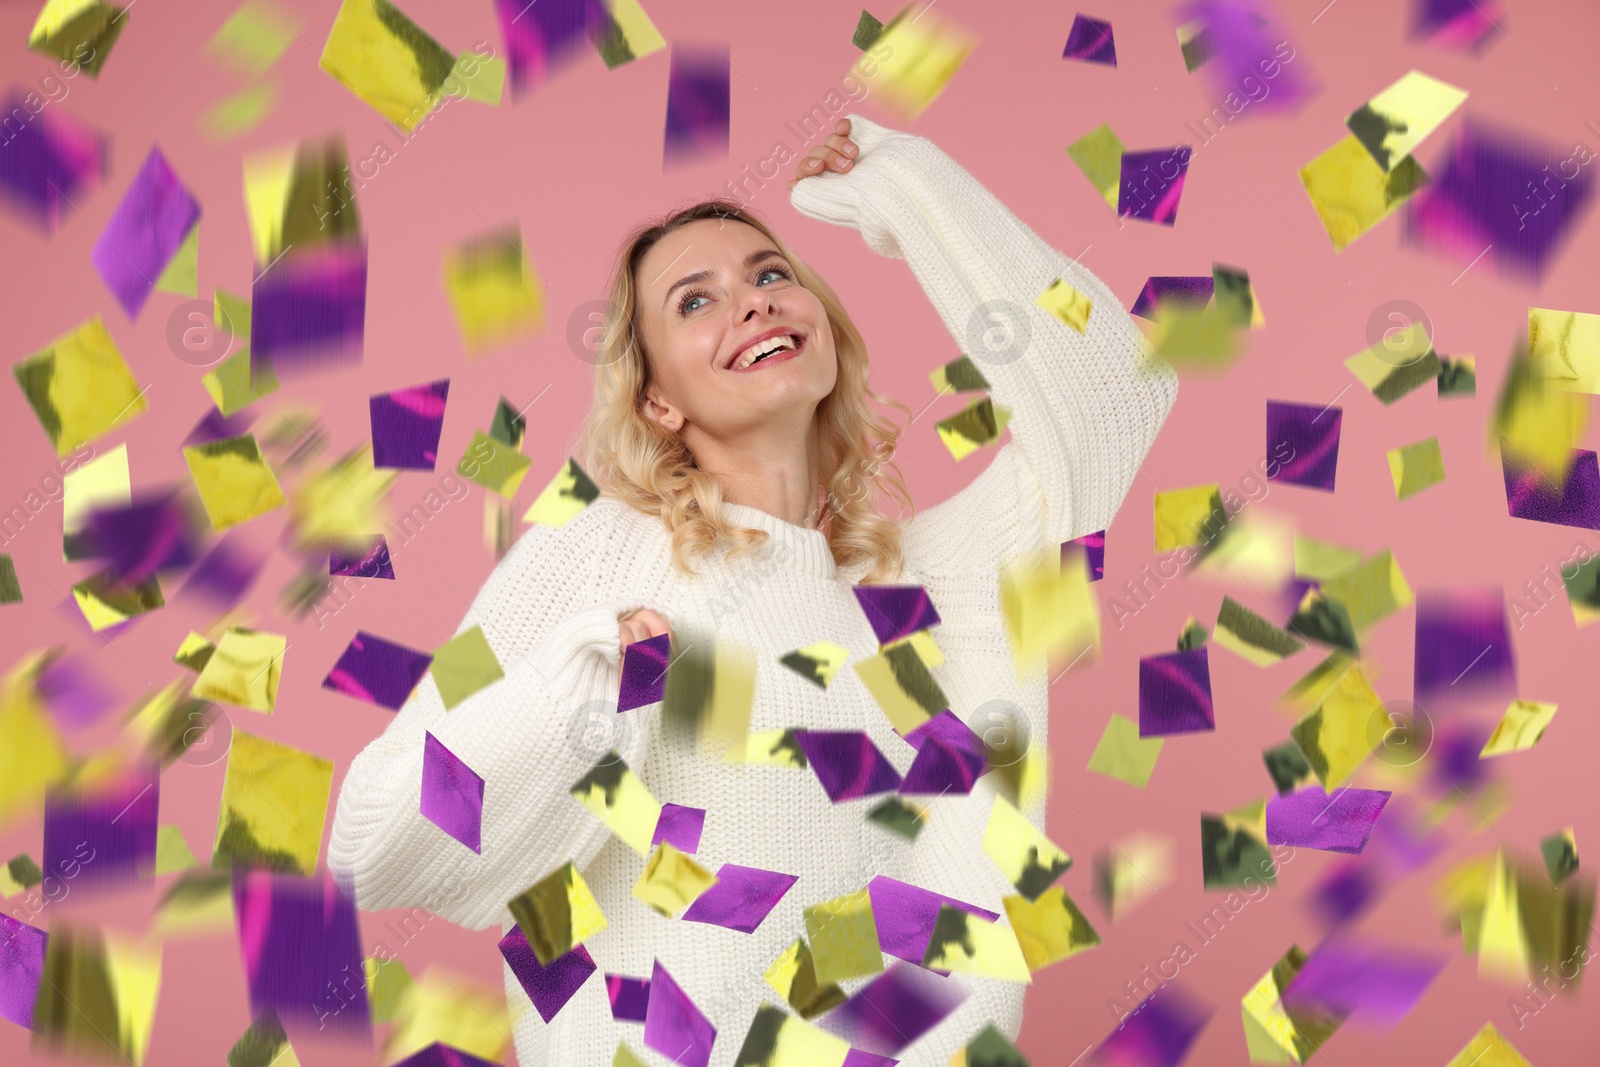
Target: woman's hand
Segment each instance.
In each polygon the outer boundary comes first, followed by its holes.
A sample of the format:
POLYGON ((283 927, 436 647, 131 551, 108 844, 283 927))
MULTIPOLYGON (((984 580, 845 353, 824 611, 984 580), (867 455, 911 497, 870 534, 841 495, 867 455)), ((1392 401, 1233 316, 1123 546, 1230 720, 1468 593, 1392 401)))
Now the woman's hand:
POLYGON ((661 635, 671 633, 670 627, 660 615, 649 609, 640 608, 620 618, 619 632, 620 649, 623 654, 629 644, 661 635))
POLYGON ((850 119, 841 119, 836 124, 836 132, 812 149, 811 153, 797 165, 796 177, 788 183, 787 188, 792 189, 797 182, 808 176, 822 173, 826 168, 845 173, 850 169, 859 152, 859 146, 849 140, 851 125, 850 119))

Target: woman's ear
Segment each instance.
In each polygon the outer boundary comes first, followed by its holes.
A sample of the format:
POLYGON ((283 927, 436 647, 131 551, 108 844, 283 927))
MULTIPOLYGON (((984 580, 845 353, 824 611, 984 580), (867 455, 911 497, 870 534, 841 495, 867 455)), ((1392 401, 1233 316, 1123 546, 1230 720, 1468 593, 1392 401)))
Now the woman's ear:
POLYGON ((663 403, 658 393, 652 390, 646 396, 640 408, 646 416, 662 425, 671 432, 677 432, 682 426, 684 419, 682 413, 669 403, 663 403))

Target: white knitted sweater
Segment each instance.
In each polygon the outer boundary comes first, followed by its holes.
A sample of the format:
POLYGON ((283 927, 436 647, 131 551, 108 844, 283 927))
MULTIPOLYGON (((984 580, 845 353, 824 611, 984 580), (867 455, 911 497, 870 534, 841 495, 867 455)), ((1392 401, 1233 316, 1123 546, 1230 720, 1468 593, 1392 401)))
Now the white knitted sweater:
MULTIPOLYGON (((618 616, 641 606, 661 612, 677 633, 720 629, 756 652, 757 675, 750 729, 864 730, 902 774, 914 755, 848 665, 825 691, 779 663, 782 655, 822 640, 846 646, 852 663, 880 650, 851 586, 867 569, 838 570, 824 535, 748 506, 724 505, 730 520, 771 534, 768 558, 698 560, 698 579, 674 571, 667 531, 659 520, 603 496, 562 528, 529 527, 490 576, 457 631, 480 624, 506 675, 446 713, 432 678, 425 678, 386 730, 354 759, 340 789, 328 865, 366 911, 421 906, 471 929, 513 928, 507 902, 570 858, 583 873, 610 925, 584 943, 600 968, 548 1025, 534 1012, 508 966, 504 976, 522 1066, 604 1067, 622 1039, 652 1064, 669 1060, 645 1048, 640 1024, 612 1021, 603 973, 648 977, 657 958, 717 1029, 711 1065, 731 1066, 760 1004, 781 1002, 761 976, 785 947, 804 932, 803 907, 853 892, 881 873, 1004 914, 1001 898, 1015 891, 979 847, 996 790, 987 775, 969 797, 940 796, 914 844, 894 836, 863 818, 882 796, 832 804, 809 770, 716 762, 656 741, 660 703, 615 715, 619 683, 618 616), (662 917, 631 894, 645 862, 567 792, 610 747, 617 750, 658 800, 708 810, 696 860, 713 872, 725 861, 799 876, 798 881, 753 934, 662 917), (452 839, 418 812, 426 730, 486 779, 481 856, 452 839)), ((908 570, 898 582, 925 586, 943 621, 931 632, 946 661, 932 672, 957 713, 983 732, 973 713, 993 700, 1010 701, 1025 713, 1034 745, 1047 745, 1047 681, 1041 669, 1019 685, 999 610, 998 569, 1007 558, 1108 527, 1177 395, 1177 378, 1168 366, 1137 371, 1149 347, 1111 291, 1093 274, 1050 247, 933 142, 850 115, 860 160, 849 173, 825 173, 796 183, 791 203, 809 217, 857 228, 873 251, 907 261, 955 341, 990 381, 994 400, 1012 409, 1011 438, 972 484, 903 527, 908 570), (968 347, 975 313, 990 301, 1004 301, 1032 335, 1014 359, 968 347), (1085 335, 1038 307, 1035 298, 1060 277, 1094 301, 1085 335)), ((899 1055, 900 1063, 940 1067, 989 1021, 1013 1039, 1020 1029, 1025 985, 954 974, 970 994, 959 1009, 899 1055)), ((1043 803, 1027 813, 1042 828, 1043 803)))

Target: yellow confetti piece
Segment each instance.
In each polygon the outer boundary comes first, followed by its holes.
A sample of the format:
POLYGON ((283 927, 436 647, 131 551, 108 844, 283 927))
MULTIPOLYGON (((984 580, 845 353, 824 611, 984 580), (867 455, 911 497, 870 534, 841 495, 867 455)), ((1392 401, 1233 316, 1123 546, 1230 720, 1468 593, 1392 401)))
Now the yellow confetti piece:
POLYGON ((1013 655, 1013 665, 1019 681, 1035 670, 1098 660, 1102 646, 1099 602, 1082 562, 1063 566, 1059 547, 1048 547, 1002 564, 1000 578, 1000 608, 1013 655))
POLYGON ((935 423, 937 433, 955 460, 960 461, 978 448, 996 441, 1009 422, 1011 410, 987 397, 972 401, 963 411, 935 423))
POLYGON ((851 1051, 847 1042, 808 1023, 788 1015, 779 1007, 764 1004, 757 1010, 739 1054, 738 1063, 743 1067, 841 1067, 851 1051))
POLYGON ((1067 148, 1067 154, 1091 182, 1113 211, 1117 209, 1120 197, 1121 163, 1124 146, 1109 124, 1104 124, 1082 137, 1067 148))
POLYGON ((1492 1024, 1486 1022, 1484 1026, 1449 1063, 1445 1067, 1533 1067, 1518 1051, 1492 1024))
POLYGON ((197 866, 197 860, 184 837, 180 828, 174 825, 159 826, 157 837, 154 873, 158 877, 197 866))
POLYGON ((429 670, 437 686, 446 709, 451 709, 473 694, 505 676, 503 670, 479 625, 474 625, 435 650, 429 670))
POLYGON ((1340 603, 1348 612, 1352 626, 1358 631, 1364 630, 1413 602, 1413 594, 1390 550, 1386 549, 1369 556, 1356 566, 1322 583, 1322 591, 1327 597, 1340 603))
POLYGON ((979 975, 1031 985, 1032 978, 1017 938, 1009 928, 948 904, 942 903, 921 965, 932 969, 979 975))
POLYGON ((363 962, 373 1023, 379 1024, 393 1021, 405 992, 415 983, 404 963, 397 959, 368 958, 363 962))
POLYGON ((458 474, 507 499, 513 497, 531 465, 531 459, 480 431, 476 432, 457 468, 458 474))
POLYGON ((1225 313, 1212 304, 1197 308, 1178 302, 1168 301, 1155 308, 1153 350, 1158 358, 1173 365, 1205 370, 1218 370, 1226 367, 1239 355, 1241 348, 1237 328, 1225 313))
POLYGON ((595 43, 608 69, 613 70, 625 63, 647 56, 666 47, 666 41, 637 0, 606 0, 606 6, 609 10, 611 22, 608 32, 595 43))
POLYGON ((887 105, 906 121, 914 119, 937 98, 977 44, 977 38, 940 16, 928 14, 929 4, 908 18, 914 5, 908 5, 888 23, 869 51, 851 67, 855 77, 880 87, 887 105))
POLYGON ((1259 667, 1268 667, 1305 648, 1304 642, 1226 595, 1219 611, 1217 623, 1212 636, 1219 646, 1228 648, 1259 667))
POLYGON ((228 18, 202 49, 207 56, 246 77, 258 77, 275 64, 300 30, 300 22, 292 13, 267 0, 249 0, 228 18))
POLYGON ((1502 755, 1531 748, 1540 740, 1557 710, 1557 704, 1518 699, 1513 700, 1498 722, 1494 731, 1481 750, 1479 759, 1502 755))
POLYGON ((1385 172, 1391 172, 1405 160, 1420 142, 1441 125, 1467 98, 1467 92, 1413 69, 1347 117, 1346 125, 1385 172))
POLYGON ((1093 882, 1105 908, 1114 921, 1170 883, 1174 868, 1174 848, 1170 839, 1146 834, 1136 834, 1115 844, 1113 849, 1096 856, 1093 882))
POLYGON ((1064 851, 1041 832, 1005 797, 996 795, 982 841, 983 850, 1025 899, 1037 900, 1054 881, 1071 866, 1072 860, 1064 851))
POLYGON ((126 11, 132 4, 120 7, 88 0, 47 0, 30 32, 28 43, 29 49, 73 65, 73 74, 79 66, 92 76, 97 76, 127 22, 126 11))
POLYGON ((50 345, 13 366, 14 377, 60 457, 66 456, 83 444, 99 438, 147 410, 148 403, 131 370, 98 314, 69 333, 56 338, 50 345))
POLYGON ((562 527, 599 497, 599 490, 574 459, 569 459, 561 470, 542 491, 522 518, 523 523, 534 523, 557 528, 562 527))
POLYGON ((902 645, 911 645, 925 665, 930 668, 942 665, 944 661, 943 657, 929 630, 923 629, 880 646, 880 651, 887 651, 902 645))
POLYGON ((1052 281, 1049 287, 1036 298, 1036 304, 1079 333, 1085 333, 1092 306, 1091 298, 1058 277, 1052 281))
POLYGON ((968 356, 961 356, 930 373, 930 380, 937 393, 988 391, 992 386, 968 356))
POLYGON ((8 674, 0 685, 0 750, 0 826, 8 823, 12 817, 34 808, 43 801, 45 790, 62 780, 68 772, 68 751, 37 691, 36 680, 43 663, 39 653, 28 657, 8 674))
MULTIPOLYGON (((301 479, 290 498, 290 530, 295 546, 303 551, 314 549, 321 551, 353 541, 370 542, 371 536, 385 526, 384 498, 402 471, 374 468, 372 445, 368 442, 348 453, 332 464, 325 464, 319 456, 317 470, 301 479)), ((416 507, 397 524, 399 530, 412 535, 416 507)), ((427 503, 426 510, 437 510, 432 503, 427 503)), ((294 435, 298 441, 304 434, 298 431, 294 435)))
POLYGON ((57 919, 52 921, 32 1024, 34 1042, 56 1054, 104 1056, 108 1050, 137 1067, 145 1062, 160 985, 162 963, 161 942, 139 943, 97 927, 74 924, 57 919))
POLYGON ((1573 449, 1583 439, 1589 420, 1589 402, 1581 395, 1562 387, 1560 380, 1545 377, 1546 372, 1560 369, 1552 359, 1533 362, 1528 348, 1519 340, 1508 365, 1487 435, 1491 452, 1498 448, 1504 462, 1537 467, 1556 492, 1564 488, 1573 449))
POLYGON ((80 610, 93 631, 99 632, 133 617, 164 607, 165 601, 155 575, 140 583, 113 584, 114 577, 110 569, 96 573, 72 586, 71 591, 80 610))
POLYGON ((63 479, 63 526, 64 530, 63 561, 70 561, 88 558, 87 553, 95 549, 83 538, 83 531, 93 510, 126 507, 131 503, 131 482, 126 444, 118 447, 67 473, 63 479))
POLYGON ((732 746, 723 758, 724 762, 744 763, 784 767, 804 770, 808 765, 796 739, 794 729, 780 729, 750 733, 742 744, 732 746))
POLYGON ((1089 771, 1107 776, 1141 789, 1147 786, 1164 743, 1163 737, 1141 738, 1137 722, 1113 713, 1087 765, 1089 771))
POLYGON ((1291 729, 1291 737, 1305 755, 1325 790, 1332 790, 1344 783, 1382 740, 1393 724, 1358 663, 1348 660, 1347 667, 1332 682, 1316 707, 1291 729))
POLYGON ((1225 524, 1227 512, 1222 503, 1219 482, 1157 493, 1154 497, 1155 552, 1161 554, 1182 547, 1206 544, 1215 533, 1207 534, 1207 524, 1218 526, 1225 524))
POLYGON ((639 855, 648 857, 653 846, 651 841, 661 814, 661 805, 617 753, 610 750, 592 770, 571 787, 570 793, 639 855))
POLYGON ((224 634, 195 681, 191 695, 269 714, 274 710, 287 642, 285 636, 235 628, 224 634))
POLYGON ((805 1019, 812 1018, 845 1001, 845 993, 836 983, 819 983, 816 977, 813 958, 808 945, 802 937, 789 945, 764 974, 764 980, 805 1019))
POLYGON ((467 353, 472 356, 543 326, 543 295, 524 251, 520 225, 503 226, 443 252, 443 279, 467 353))
POLYGON ((876 655, 857 661, 852 667, 896 730, 904 736, 950 706, 948 700, 914 646, 907 644, 899 644, 876 655))
POLYGON ((619 1042, 610 1067, 650 1067, 647 1063, 624 1042, 619 1042))
POLYGON ((1005 896, 1002 902, 1016 940, 1020 947, 1028 970, 1034 972, 1101 944, 1101 938, 1063 888, 1056 886, 1047 890, 1033 902, 1020 895, 1005 896))
POLYGON ((1289 949, 1241 1000, 1242 1017, 1253 1062, 1291 1062, 1302 1065, 1329 1038, 1343 1020, 1338 1016, 1303 1010, 1287 1011, 1281 1000, 1281 994, 1305 965, 1306 953, 1293 944, 1289 949))
POLYGON ((480 985, 461 976, 447 973, 435 967, 428 970, 404 991, 396 1008, 396 1026, 384 1043, 379 1063, 387 1067, 406 1059, 439 1041, 481 1059, 500 1061, 512 1029, 502 989, 480 985))
POLYGON ((1397 500, 1404 500, 1429 487, 1444 481, 1445 475, 1438 438, 1434 437, 1397 449, 1391 450, 1386 454, 1397 500))
POLYGON ((231 415, 259 399, 278 390, 280 383, 270 362, 252 359, 250 348, 246 345, 202 377, 202 383, 220 413, 225 416, 231 415))
POLYGON ((570 860, 507 903, 508 907, 541 964, 545 966, 607 927, 608 923, 595 897, 575 865, 570 860))
POLYGON ((1348 135, 1300 169, 1299 176, 1316 212, 1337 253, 1382 221, 1404 201, 1427 184, 1430 178, 1409 155, 1387 174, 1356 136, 1348 135))
POLYGON ((1361 551, 1313 539, 1296 533, 1294 537, 1294 572, 1296 577, 1309 581, 1322 582, 1347 572, 1361 561, 1363 555, 1361 551))
POLYGON ((688 855, 667 842, 662 842, 649 858, 641 875, 632 890, 633 895, 647 904, 658 913, 674 919, 701 895, 717 883, 718 878, 688 855))
POLYGON ((198 295, 197 279, 199 224, 197 221, 189 230, 184 239, 155 282, 154 288, 159 291, 175 293, 192 297, 198 295))
POLYGON ((876 924, 868 891, 864 889, 804 908, 804 919, 817 982, 824 984, 883 972, 883 965, 876 924))
POLYGON ((827 642, 817 642, 782 656, 779 662, 801 676, 825 689, 830 685, 840 669, 849 660, 850 652, 847 648, 827 642))
POLYGON ((1593 394, 1600 393, 1600 314, 1530 307, 1528 314, 1528 357, 1542 378, 1567 390, 1593 394))
POLYGON ((456 57, 387 0, 343 0, 319 60, 319 67, 409 135, 437 106, 442 97, 441 88, 456 64, 456 57))
POLYGON ((184 448, 183 453, 191 475, 213 529, 220 531, 284 506, 286 500, 270 465, 262 455, 254 434, 246 433, 238 436, 184 448))
POLYGON ((212 860, 213 869, 223 869, 235 864, 309 876, 316 870, 331 789, 333 763, 325 758, 237 730, 229 750, 212 860))
POLYGON ((236 928, 233 906, 232 871, 193 870, 182 874, 168 889, 157 906, 152 929, 164 937, 185 936, 210 936, 226 932, 233 933, 236 928))

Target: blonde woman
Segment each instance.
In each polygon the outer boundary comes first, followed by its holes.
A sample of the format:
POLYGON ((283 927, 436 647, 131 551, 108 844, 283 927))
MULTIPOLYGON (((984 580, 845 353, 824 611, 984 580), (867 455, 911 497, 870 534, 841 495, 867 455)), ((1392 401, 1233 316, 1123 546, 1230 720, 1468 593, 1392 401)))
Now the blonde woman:
MULTIPOLYGON (((1046 243, 931 141, 851 115, 797 167, 791 203, 809 217, 856 228, 874 252, 906 260, 955 341, 927 370, 967 352, 1011 415, 1011 438, 971 484, 944 502, 897 522, 876 510, 879 491, 911 504, 891 460, 899 430, 869 409, 868 351, 838 296, 763 221, 725 201, 697 205, 632 234, 620 250, 579 460, 603 494, 563 528, 530 527, 488 579, 457 631, 481 625, 506 677, 447 712, 427 678, 387 729, 353 760, 339 797, 328 861, 366 910, 425 906, 470 929, 515 928, 506 903, 570 860, 583 872, 608 925, 583 943, 601 973, 650 978, 658 964, 716 1030, 712 1042, 655 1052, 672 1062, 731 1066, 761 1005, 782 1003, 762 974, 806 930, 804 908, 861 890, 879 874, 1004 915, 1002 898, 1016 892, 979 846, 997 792, 991 772, 969 794, 937 796, 913 843, 864 818, 885 795, 832 803, 809 769, 709 758, 662 735, 660 702, 616 714, 624 646, 671 631, 675 650, 694 640, 736 640, 755 654, 749 730, 863 731, 902 775, 915 755, 852 669, 841 669, 825 689, 779 662, 788 653, 824 641, 847 648, 851 664, 881 651, 853 585, 922 585, 943 621, 930 630, 944 659, 932 672, 954 713, 983 731, 978 709, 1019 708, 1032 746, 1047 745, 1047 681, 1041 669, 1018 682, 999 607, 998 571, 1009 559, 1108 527, 1177 395, 1177 375, 1156 361, 1118 300, 1094 275, 1046 243), (726 862, 798 878, 752 933, 662 916, 632 894, 645 861, 568 792, 613 750, 658 800, 706 810, 694 859, 713 874, 726 862), (427 732, 485 779, 480 851, 468 849, 418 813, 427 732), (1080 333, 1035 305, 1036 297, 1059 278, 1091 298, 1093 312, 1080 333)), ((592 975, 546 1023, 508 967, 505 976, 521 1064, 608 1065, 621 1042, 651 1060, 639 1023, 614 1020, 603 977, 592 975)), ((958 974, 935 979, 963 997, 958 1007, 893 1054, 902 1064, 942 1065, 990 1022, 1012 1039, 1021 1027, 1024 984, 958 974)), ((1043 829, 1041 799, 1024 812, 1043 829)), ((871 979, 841 981, 847 995, 871 979)))

